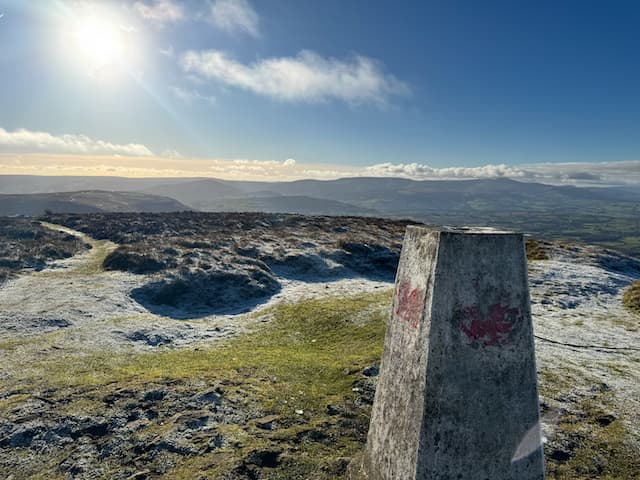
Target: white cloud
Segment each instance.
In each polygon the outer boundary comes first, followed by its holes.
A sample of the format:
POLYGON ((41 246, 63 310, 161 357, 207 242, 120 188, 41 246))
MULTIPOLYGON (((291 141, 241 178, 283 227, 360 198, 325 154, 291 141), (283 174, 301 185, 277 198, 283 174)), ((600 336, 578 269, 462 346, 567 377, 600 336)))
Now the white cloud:
POLYGON ((259 32, 258 25, 259 19, 257 14, 247 0, 216 0, 211 6, 211 21, 220 29, 230 33, 234 33, 238 32, 248 34, 254 37, 259 37, 259 32))
POLYGON ((476 167, 453 167, 435 168, 427 165, 416 163, 399 164, 387 163, 383 163, 370 166, 365 168, 365 173, 375 176, 405 177, 419 180, 426 179, 461 179, 484 178, 498 178, 502 177, 515 178, 523 178, 528 176, 528 172, 517 167, 509 166, 504 164, 494 165, 488 165, 476 167))
POLYGON ((84 135, 74 135, 68 134, 57 136, 47 132, 42 132, 20 129, 10 132, 0 127, 0 146, 12 147, 14 149, 22 151, 37 151, 84 154, 102 154, 136 156, 150 156, 154 153, 144 145, 131 143, 127 144, 116 144, 100 140, 96 140, 84 135))
MULTIPOLYGON (((548 163, 515 166, 489 165, 478 167, 455 167, 435 168, 417 164, 381 164, 365 167, 325 164, 300 163, 291 158, 283 160, 230 159, 197 159, 181 156, 178 152, 167 150, 160 156, 142 156, 104 155, 97 153, 78 155, 43 153, 0 153, 0 174, 63 175, 119 175, 137 177, 194 177, 265 181, 285 181, 314 178, 327 180, 339 178, 372 176, 387 177, 400 177, 422 180, 466 179, 503 177, 522 181, 561 185, 594 186, 619 185, 640 186, 640 161, 613 162, 548 163)), ((0 128, 0 140, 4 133, 0 128)))
POLYGON ((139 1, 134 3, 133 8, 143 18, 159 25, 164 25, 170 23, 175 23, 184 20, 186 16, 183 6, 179 3, 172 0, 156 0, 150 4, 139 1))
POLYGON ((174 58, 175 54, 175 53, 174 49, 172 45, 170 45, 166 48, 159 48, 158 51, 160 54, 168 58, 174 58))
POLYGON ((640 161, 619 161, 617 162, 585 162, 563 163, 543 163, 511 166, 503 164, 495 165, 491 164, 477 167, 450 167, 436 168, 417 163, 383 163, 366 167, 359 172, 358 176, 364 175, 388 177, 402 177, 417 180, 460 179, 507 178, 528 182, 534 182, 557 185, 594 186, 634 185, 640 184, 640 161))
POLYGON ((215 105, 217 99, 213 96, 205 95, 197 91, 183 88, 176 86, 170 86, 169 89, 175 97, 182 101, 188 105, 192 105, 195 103, 206 103, 210 105, 215 105))
POLYGON ((385 104, 390 96, 407 94, 410 87, 384 71, 379 61, 363 56, 356 56, 348 60, 325 58, 311 51, 303 51, 294 57, 270 58, 248 65, 236 61, 220 51, 210 50, 208 51, 188 51, 182 57, 182 67, 187 72, 196 74, 208 79, 215 80, 262 95, 290 102, 319 102, 331 99, 341 100, 351 104, 371 103, 380 105, 385 104))

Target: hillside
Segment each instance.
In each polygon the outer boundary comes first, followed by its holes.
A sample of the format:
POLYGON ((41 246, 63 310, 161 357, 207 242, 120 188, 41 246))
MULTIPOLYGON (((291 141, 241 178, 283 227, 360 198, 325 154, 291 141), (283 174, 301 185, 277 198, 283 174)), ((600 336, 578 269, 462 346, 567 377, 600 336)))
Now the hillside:
POLYGON ((614 187, 592 188, 527 183, 506 179, 416 181, 398 178, 347 178, 329 181, 305 180, 290 182, 241 182, 216 179, 168 178, 72 177, 0 176, 0 193, 30 193, 96 189, 147 193, 170 197, 194 209, 206 211, 263 211, 285 213, 380 216, 394 218, 407 218, 427 223, 453 225, 477 225, 520 230, 539 237, 597 244, 618 249, 629 254, 640 256, 640 190, 636 187, 614 187))
POLYGON ((503 178, 471 180, 429 180, 419 181, 400 178, 379 178, 369 177, 345 178, 334 180, 302 180, 287 182, 264 182, 232 181, 217 179, 165 178, 148 178, 140 179, 117 177, 47 177, 6 175, 0 177, 0 193, 48 193, 77 190, 141 191, 174 198, 188 205, 224 199, 262 197, 297 196, 336 201, 372 209, 385 214, 403 215, 419 213, 456 211, 464 209, 498 211, 536 210, 553 206, 557 208, 572 208, 587 204, 600 205, 611 203, 640 202, 640 189, 629 187, 611 187, 593 188, 548 185, 539 183, 528 183, 503 178))
POLYGON ((47 211, 65 213, 120 212, 133 212, 137 211, 156 212, 185 211, 190 208, 171 198, 143 193, 117 192, 90 190, 84 191, 38 194, 0 194, 0 216, 35 216, 42 215, 47 211))
MULTIPOLYGON (((167 479, 218 478, 232 480, 310 478, 324 480, 343 478, 350 458, 361 450, 364 444, 404 223, 370 218, 256 214, 190 214, 120 214, 52 215, 47 219, 93 248, 65 260, 52 261, 42 272, 23 272, 0 287, 0 379, 0 474, 18 479, 108 478, 167 479)), ((529 243, 531 285, 547 468, 549 480, 636 480, 640 447, 640 352, 640 316, 624 310, 622 292, 640 277, 640 261, 603 248, 539 241, 529 243)))

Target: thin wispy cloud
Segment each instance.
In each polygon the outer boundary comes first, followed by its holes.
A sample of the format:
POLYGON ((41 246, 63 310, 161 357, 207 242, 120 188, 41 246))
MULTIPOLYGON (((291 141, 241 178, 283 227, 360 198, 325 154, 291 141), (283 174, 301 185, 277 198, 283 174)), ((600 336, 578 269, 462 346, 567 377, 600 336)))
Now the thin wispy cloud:
POLYGON ((63 153, 143 156, 150 156, 154 153, 144 145, 135 143, 123 144, 117 144, 101 140, 93 139, 87 136, 74 134, 56 135, 46 132, 18 129, 10 132, 0 127, 0 147, 7 147, 15 151, 25 151, 30 152, 37 151, 63 153))
POLYGON ((303 51, 294 57, 281 57, 265 59, 251 64, 244 64, 233 59, 223 52, 215 50, 206 51, 187 51, 181 59, 182 68, 187 72, 261 95, 284 101, 314 103, 330 100, 337 100, 352 104, 372 104, 385 105, 392 96, 409 94, 410 90, 406 84, 385 71, 381 63, 368 57, 358 56, 345 60, 323 57, 311 51, 303 51))
POLYGON ((206 95, 199 92, 198 91, 176 86, 172 86, 168 88, 174 96, 183 102, 188 105, 199 104, 205 103, 203 104, 215 105, 216 101, 215 96, 206 95))
POLYGON ((247 0, 216 0, 211 6, 211 14, 210 19, 213 24, 220 29, 229 33, 244 33, 255 37, 259 37, 259 26, 258 28, 259 19, 258 15, 247 0))
POLYGON ((170 45, 166 48, 159 48, 158 51, 160 54, 168 58, 174 58, 175 54, 175 51, 172 45, 170 45))
POLYGON ((183 6, 178 2, 171 0, 156 0, 150 3, 141 2, 141 1, 133 3, 133 9, 144 19, 161 26, 166 24, 180 22, 186 18, 186 13, 183 6))

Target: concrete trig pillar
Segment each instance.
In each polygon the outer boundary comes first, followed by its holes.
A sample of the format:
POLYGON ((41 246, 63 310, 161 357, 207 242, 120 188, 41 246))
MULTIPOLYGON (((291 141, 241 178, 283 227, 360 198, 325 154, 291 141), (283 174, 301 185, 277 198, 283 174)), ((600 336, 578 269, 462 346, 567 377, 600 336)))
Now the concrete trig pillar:
POLYGON ((474 229, 434 228, 411 226, 407 228, 398 270, 390 322, 387 327, 384 350, 363 462, 352 466, 353 476, 374 480, 544 480, 544 464, 541 440, 535 358, 524 242, 521 234, 474 229))

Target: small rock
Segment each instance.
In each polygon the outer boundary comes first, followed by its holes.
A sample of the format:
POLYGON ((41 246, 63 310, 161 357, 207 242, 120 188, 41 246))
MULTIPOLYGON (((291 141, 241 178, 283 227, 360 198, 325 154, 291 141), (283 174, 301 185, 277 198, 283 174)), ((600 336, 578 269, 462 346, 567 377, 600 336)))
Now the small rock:
POLYGON ((369 377, 373 377, 378 376, 379 372, 379 368, 375 366, 369 366, 365 368, 364 368, 362 372, 365 376, 369 377))
POLYGON ((340 413, 341 411, 340 407, 333 405, 327 405, 326 409, 326 413, 329 415, 336 415, 340 413))
POLYGON ((255 419, 256 426, 259 428, 267 430, 273 430, 274 424, 279 418, 277 415, 269 415, 256 420, 255 419))

